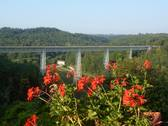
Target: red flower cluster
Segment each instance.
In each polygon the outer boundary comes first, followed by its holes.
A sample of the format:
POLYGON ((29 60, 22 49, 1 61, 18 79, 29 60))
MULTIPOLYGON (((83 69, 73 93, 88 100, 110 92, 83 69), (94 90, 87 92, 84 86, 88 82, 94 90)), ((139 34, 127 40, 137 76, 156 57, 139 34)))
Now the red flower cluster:
POLYGON ((115 88, 113 87, 115 87, 113 83, 110 83, 109 85, 109 89, 111 89, 111 90, 115 88))
POLYGON ((63 83, 59 83, 61 84, 52 84, 50 87, 49 93, 52 93, 50 94, 57 92, 63 97, 65 96, 65 84, 63 83))
POLYGON ((50 74, 46 74, 43 78, 43 81, 45 85, 47 85, 51 83, 52 77, 50 74))
POLYGON ((58 90, 61 96, 64 97, 65 95, 65 84, 63 82, 62 84, 58 84, 58 90))
POLYGON ((43 76, 43 81, 45 85, 48 85, 52 83, 57 82, 60 80, 60 77, 58 73, 56 73, 56 64, 54 64, 53 63, 52 68, 49 64, 46 69, 46 73, 44 77, 43 76))
POLYGON ((152 68, 152 62, 148 60, 145 60, 143 65, 146 70, 151 70, 152 68))
POLYGON ((92 90, 96 90, 97 86, 103 84, 103 83, 105 80, 105 76, 103 75, 99 76, 97 76, 92 79, 91 82, 91 88, 92 90))
POLYGON ((79 91, 83 90, 86 85, 90 82, 90 77, 88 76, 84 76, 79 79, 81 80, 78 80, 77 85, 77 90, 79 91))
POLYGON ((82 91, 83 90, 87 91, 88 96, 92 96, 94 90, 95 91, 97 87, 97 86, 103 84, 103 83, 105 80, 105 76, 101 75, 102 76, 97 76, 92 78, 88 76, 84 76, 78 80, 77 85, 77 91, 82 91))
POLYGON ((34 114, 29 118, 27 119, 24 126, 37 126, 37 121, 38 117, 34 114))
MULTIPOLYGON (((60 80, 60 77, 58 73, 57 74, 57 69, 56 64, 52 64, 54 65, 48 65, 46 68, 46 73, 44 77, 43 76, 43 81, 45 85, 47 85, 57 83, 58 92, 59 92, 61 96, 65 96, 65 84, 64 83, 60 83, 60 81, 58 85, 58 81, 60 80)), ((52 88, 50 89, 50 93, 52 93, 56 90, 53 88, 52 88)))
POLYGON ((82 91, 83 90, 87 91, 88 96, 91 96, 94 90, 95 91, 97 87, 97 86, 102 85, 105 80, 105 76, 103 75, 99 76, 96 76, 92 78, 88 76, 84 76, 79 79, 81 80, 78 80, 77 85, 77 91, 82 91))
POLYGON ((30 101, 35 97, 38 97, 41 91, 42 90, 38 87, 32 87, 28 89, 27 94, 27 100, 30 101))
POLYGON ((110 61, 107 65, 106 63, 105 69, 108 71, 112 70, 116 70, 118 67, 117 63, 115 62, 117 61, 110 61))
POLYGON ((117 63, 113 63, 111 67, 112 67, 112 69, 116 70, 118 68, 117 63))
POLYGON ((132 86, 132 88, 128 90, 125 90, 123 97, 123 105, 130 106, 131 107, 140 106, 144 104, 145 102, 144 96, 142 95, 138 95, 140 94, 136 93, 136 89, 137 90, 141 91, 143 88, 143 87, 139 85, 134 85, 136 86, 132 86))
POLYGON ((103 84, 105 80, 105 76, 103 75, 99 76, 95 76, 95 77, 91 79, 91 84, 87 91, 87 93, 89 97, 92 96, 94 90, 95 91, 97 87, 98 86, 103 84))
POLYGON ((123 86, 127 86, 128 84, 127 78, 117 78, 111 81, 111 85, 110 86, 113 84, 114 85, 119 85, 123 87, 123 86))
POLYGON ((143 89, 144 88, 140 85, 136 84, 137 85, 132 86, 132 88, 137 90, 142 91, 143 89))

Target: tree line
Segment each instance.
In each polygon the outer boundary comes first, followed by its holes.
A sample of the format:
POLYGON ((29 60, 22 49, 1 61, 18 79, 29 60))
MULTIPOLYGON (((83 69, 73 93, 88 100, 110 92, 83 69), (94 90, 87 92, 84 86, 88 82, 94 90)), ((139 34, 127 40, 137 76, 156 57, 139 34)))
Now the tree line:
POLYGON ((42 27, 36 28, 24 29, 14 28, 4 27, 0 29, 0 46, 8 46, 6 45, 15 46, 19 45, 22 46, 64 46, 64 45, 68 46, 73 45, 150 45, 164 45, 168 40, 168 34, 164 33, 152 34, 148 34, 122 35, 117 35, 109 34, 105 35, 97 34, 90 34, 72 33, 64 31, 54 28, 46 28, 42 27))

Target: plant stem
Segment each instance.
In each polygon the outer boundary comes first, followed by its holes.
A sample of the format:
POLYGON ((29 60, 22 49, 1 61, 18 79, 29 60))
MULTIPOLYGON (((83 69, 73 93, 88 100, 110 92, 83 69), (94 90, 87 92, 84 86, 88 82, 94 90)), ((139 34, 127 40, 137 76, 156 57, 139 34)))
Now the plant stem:
POLYGON ((46 93, 48 92, 43 91, 41 92, 47 95, 47 96, 51 98, 50 94, 46 93))
POLYGON ((138 121, 139 120, 140 112, 140 108, 138 107, 137 109, 138 113, 137 111, 138 116, 137 114, 138 117, 138 121))
POLYGON ((69 116, 67 116, 68 118, 72 123, 74 126, 74 122, 73 119, 69 116))
POLYGON ((38 98, 46 103, 48 103, 48 101, 44 99, 39 96, 38 98))
POLYGON ((75 110, 78 117, 76 118, 78 118, 77 121, 79 125, 79 126, 83 126, 81 124, 81 121, 79 117, 77 109, 78 109, 77 105, 77 101, 75 97, 75 109, 77 110, 75 110))
POLYGON ((145 71, 144 76, 145 80, 147 80, 147 71, 145 71))
POLYGON ((78 122, 79 126, 82 126, 80 118, 78 116, 78 122))
POLYGON ((122 98, 120 97, 119 107, 118 108, 118 112, 120 112, 121 104, 122 98))
POLYGON ((121 86, 120 90, 121 88, 121 93, 119 90, 120 95, 120 99, 119 103, 118 112, 120 112, 121 104, 122 100, 123 88, 121 86))
POLYGON ((135 114, 138 118, 138 114, 135 107, 134 108, 135 114))
POLYGON ((101 89, 102 87, 103 91, 105 93, 104 97, 105 95, 106 100, 108 100, 107 94, 103 86, 101 84, 101 89))

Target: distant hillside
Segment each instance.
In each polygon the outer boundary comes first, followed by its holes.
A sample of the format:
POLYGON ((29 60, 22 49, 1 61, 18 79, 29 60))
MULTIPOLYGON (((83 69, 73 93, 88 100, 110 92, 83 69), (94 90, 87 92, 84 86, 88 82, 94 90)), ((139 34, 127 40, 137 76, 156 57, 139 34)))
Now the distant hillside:
POLYGON ((42 28, 24 29, 23 29, 5 28, 7 27, 0 29, 0 45, 21 45, 25 46, 36 45, 58 45, 56 46, 65 45, 91 45, 106 44, 108 41, 108 39, 104 37, 100 37, 95 35, 75 34, 74 34, 56 29, 57 28, 42 28))
POLYGON ((71 45, 133 45, 150 44, 161 45, 168 41, 168 34, 148 34, 128 35, 93 35, 74 33, 67 32, 54 28, 42 28, 44 27, 37 28, 25 29, 11 28, 5 27, 0 29, 0 46, 9 45, 20 45, 24 46, 39 45, 43 46, 44 45, 56 46, 71 45))
POLYGON ((168 34, 160 33, 156 34, 145 34, 129 35, 109 35, 108 40, 109 38, 109 43, 116 45, 163 45, 168 43, 168 34))

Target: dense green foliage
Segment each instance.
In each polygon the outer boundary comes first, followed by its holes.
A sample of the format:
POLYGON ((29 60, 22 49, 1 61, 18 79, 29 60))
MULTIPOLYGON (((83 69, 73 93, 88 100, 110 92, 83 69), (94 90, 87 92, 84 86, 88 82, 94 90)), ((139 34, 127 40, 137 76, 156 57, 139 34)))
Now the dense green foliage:
POLYGON ((33 84, 38 83, 38 79, 39 77, 38 72, 38 68, 35 66, 31 64, 19 64, 10 62, 9 60, 3 57, 0 57, 0 67, 1 65, 0 74, 0 82, 1 88, 0 97, 1 97, 0 101, 1 105, 6 105, 6 104, 14 101, 20 99, 20 100, 24 100, 26 95, 25 92, 29 86, 33 84))
POLYGON ((17 29, 7 28, 3 28, 1 29, 0 30, 0 45, 17 45, 28 46, 35 45, 39 46, 48 45, 55 45, 59 46, 64 45, 70 46, 68 45, 93 45, 104 44, 109 41, 108 40, 106 37, 101 37, 94 35, 77 34, 77 33, 74 34, 67 32, 62 31, 55 28, 44 28, 26 29, 17 29))
POLYGON ((43 46, 44 45, 58 45, 56 46, 65 45, 67 46, 72 45, 141 45, 152 44, 163 45, 168 39, 168 34, 162 34, 164 33, 156 34, 147 34, 127 35, 93 35, 74 33, 67 32, 54 28, 44 28, 42 27, 40 28, 25 29, 9 28, 5 27, 0 29, 0 45, 20 45, 24 46, 39 45, 43 46))

